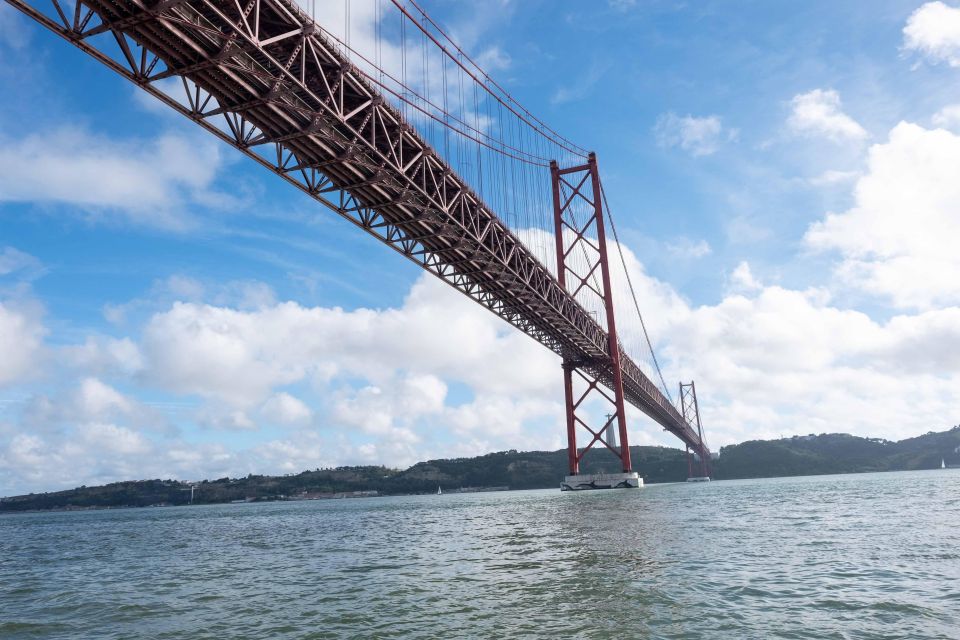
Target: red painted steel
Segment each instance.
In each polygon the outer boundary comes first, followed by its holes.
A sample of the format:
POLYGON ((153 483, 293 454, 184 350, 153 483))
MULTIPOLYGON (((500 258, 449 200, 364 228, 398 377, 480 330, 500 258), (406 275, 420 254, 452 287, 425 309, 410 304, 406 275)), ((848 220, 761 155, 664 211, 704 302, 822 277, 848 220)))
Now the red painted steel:
POLYGON ((569 468, 571 475, 579 473, 579 462, 595 443, 601 442, 620 458, 623 471, 632 471, 626 420, 620 346, 617 336, 603 215, 603 204, 596 155, 590 152, 587 164, 561 169, 555 161, 551 163, 551 178, 553 198, 558 281, 573 297, 586 288, 603 301, 605 311, 607 340, 607 358, 613 375, 605 383, 613 394, 612 398, 598 388, 598 379, 582 373, 578 368, 582 363, 578 358, 565 355, 563 363, 569 468), (614 407, 603 428, 595 430, 576 412, 592 392, 596 392, 614 407), (580 249, 588 262, 586 274, 577 273, 568 266, 568 257, 580 249), (587 383, 587 390, 577 402, 573 402, 572 377, 574 371, 581 374, 587 383), (614 418, 618 422, 619 446, 614 450, 602 436, 614 418), (576 427, 578 423, 593 435, 592 439, 581 451, 576 444, 576 427), (589 217, 584 224, 577 220, 574 214, 574 203, 585 202, 589 207, 589 217), (568 283, 568 273, 576 280, 576 287, 572 291, 568 283), (601 283, 600 290, 596 287, 595 274, 599 268, 601 283), (588 234, 592 230, 596 235, 596 245, 592 242, 588 234))
MULTIPOLYGON (((711 472, 710 457, 710 452, 704 439, 695 386, 692 380, 689 384, 680 383, 680 402, 684 420, 696 429, 700 444, 700 447, 691 447, 699 459, 700 473, 702 477, 709 477, 711 472)), ((688 444, 688 457, 690 448, 688 444)))

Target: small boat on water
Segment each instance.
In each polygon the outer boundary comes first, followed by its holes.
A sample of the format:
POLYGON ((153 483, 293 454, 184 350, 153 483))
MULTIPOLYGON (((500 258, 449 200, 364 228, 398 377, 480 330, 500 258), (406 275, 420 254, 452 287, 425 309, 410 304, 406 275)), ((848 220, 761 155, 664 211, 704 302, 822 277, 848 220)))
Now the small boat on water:
POLYGON ((941 469, 946 469, 945 460, 943 457, 941 460, 941 469))
POLYGON ((438 484, 437 495, 442 495, 442 491, 440 486, 438 484))

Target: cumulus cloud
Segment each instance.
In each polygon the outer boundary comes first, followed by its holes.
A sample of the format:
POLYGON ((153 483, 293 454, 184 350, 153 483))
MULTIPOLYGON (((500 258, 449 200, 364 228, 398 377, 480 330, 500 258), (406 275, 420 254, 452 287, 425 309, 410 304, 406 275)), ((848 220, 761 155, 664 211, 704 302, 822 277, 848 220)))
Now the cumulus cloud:
POLYGON ((935 126, 953 131, 960 134, 960 104, 954 104, 943 107, 932 118, 932 122, 935 126))
POLYGON ((84 372, 98 375, 106 373, 115 374, 135 374, 143 368, 143 359, 138 345, 129 338, 116 338, 92 335, 87 337, 82 344, 68 345, 60 348, 58 352, 62 362, 84 372))
POLYGON ((252 431, 257 429, 259 425, 249 416, 247 412, 221 403, 214 402, 203 407, 197 412, 196 419, 199 424, 206 428, 217 430, 232 431, 252 431))
POLYGON ((18 305, 0 300, 0 375, 0 388, 35 377, 39 374, 42 355, 43 341, 46 331, 40 319, 39 311, 31 305, 18 305))
POLYGON ((739 263, 730 276, 730 285, 734 291, 744 291, 748 292, 753 291, 760 290, 764 287, 754 276, 748 262, 743 261, 739 263))
POLYGON ((261 408, 261 414, 266 420, 286 425, 308 423, 313 415, 313 411, 302 401, 286 392, 279 392, 272 395, 261 408))
POLYGON ((96 377, 87 377, 79 380, 72 389, 62 390, 51 396, 40 394, 31 396, 23 405, 22 423, 31 430, 43 432, 61 432, 86 424, 122 424, 133 429, 144 429, 167 432, 165 419, 159 413, 96 377))
POLYGON ((899 308, 923 308, 960 303, 960 255, 956 250, 956 240, 960 235, 960 184, 954 168, 960 164, 960 136, 942 129, 931 130, 903 121, 891 130, 888 141, 872 146, 869 150, 866 173, 857 181, 854 191, 855 205, 845 212, 830 214, 810 227, 805 236, 806 245, 817 251, 838 251, 842 259, 836 271, 844 283, 888 299, 899 308))
POLYGON ((355 427, 365 432, 375 434, 389 434, 394 438, 400 438, 416 441, 417 437, 406 427, 421 417, 440 413, 444 408, 448 385, 434 375, 415 374, 398 376, 387 385, 379 386, 370 385, 340 397, 333 414, 334 420, 341 424, 355 427))
POLYGON ((797 291, 768 286, 748 294, 730 295, 717 305, 698 307, 674 328, 676 339, 670 341, 666 354, 673 366, 695 372, 711 441, 717 444, 756 437, 777 437, 783 434, 844 431, 866 436, 898 438, 935 428, 948 427, 955 418, 960 380, 956 349, 938 360, 936 356, 956 333, 949 321, 957 310, 929 312, 918 316, 898 316, 885 323, 877 323, 861 312, 833 308, 822 290, 797 291), (907 376, 897 358, 908 351, 918 367, 907 376), (935 325, 940 331, 925 331, 935 325))
POLYGON ((939 1, 927 2, 914 11, 909 18, 903 30, 904 40, 903 46, 905 50, 917 53, 933 63, 945 63, 952 67, 960 67, 960 8, 951 6, 939 1))
POLYGON ((84 485, 94 485, 134 478, 177 478, 191 479, 208 476, 243 475, 248 472, 252 464, 228 452, 222 445, 168 441, 161 445, 131 428, 108 422, 90 422, 71 428, 66 435, 52 434, 18 433, 4 446, 0 445, 0 485, 11 494, 29 491, 68 488, 84 485))
POLYGON ((212 140, 188 138, 176 135, 164 135, 152 140, 117 141, 76 128, 62 128, 17 139, 0 139, 0 201, 63 204, 77 206, 91 214, 114 213, 143 224, 178 228, 191 223, 181 206, 188 203, 211 204, 224 197, 213 192, 212 184, 222 161, 217 144, 212 140))
POLYGON ((177 303, 152 317, 144 330, 143 344, 147 365, 145 376, 169 390, 211 398, 244 409, 263 402, 275 387, 318 377, 329 378, 333 373, 359 376, 379 384, 401 368, 451 377, 482 390, 522 389, 533 392, 543 389, 540 376, 534 373, 553 366, 553 359, 526 336, 511 331, 498 319, 434 279, 423 278, 413 287, 402 308, 382 311, 363 309, 347 312, 338 308, 309 308, 290 301, 251 311, 193 303, 177 303), (517 363, 506 365, 507 354, 518 354, 517 363))
POLYGON ((76 395, 75 406, 79 409, 79 413, 84 416, 94 418, 102 418, 113 412, 126 413, 131 411, 133 403, 117 390, 95 378, 88 378, 83 380, 76 395))
POLYGON ((658 145, 665 148, 677 147, 689 153, 695 157, 710 155, 716 152, 723 143, 734 140, 739 136, 738 130, 725 128, 719 116, 713 115, 702 117, 695 117, 691 115, 679 116, 671 111, 659 117, 653 130, 658 145))
POLYGON ((870 136, 859 123, 842 111, 842 106, 839 94, 835 90, 816 89, 812 91, 794 96, 791 102, 792 111, 786 123, 793 132, 804 135, 825 138, 834 142, 858 142, 864 140, 870 136))

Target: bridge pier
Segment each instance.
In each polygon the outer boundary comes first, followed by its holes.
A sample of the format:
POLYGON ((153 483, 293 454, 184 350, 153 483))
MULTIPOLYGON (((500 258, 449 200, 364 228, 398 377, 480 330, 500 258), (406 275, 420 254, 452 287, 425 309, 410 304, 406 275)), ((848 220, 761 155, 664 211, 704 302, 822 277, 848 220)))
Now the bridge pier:
POLYGON ((627 488, 639 488, 644 486, 644 482, 637 472, 618 473, 580 474, 566 476, 560 486, 561 491, 570 491, 627 488))

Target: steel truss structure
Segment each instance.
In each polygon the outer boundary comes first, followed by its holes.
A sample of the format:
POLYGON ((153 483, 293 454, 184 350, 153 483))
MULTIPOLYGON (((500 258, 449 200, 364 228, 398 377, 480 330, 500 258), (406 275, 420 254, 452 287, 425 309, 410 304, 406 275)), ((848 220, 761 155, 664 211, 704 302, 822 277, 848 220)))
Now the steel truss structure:
POLYGON ((417 133, 309 17, 292 0, 6 0, 10 4, 293 185, 556 352, 593 379, 609 387, 622 377, 623 397, 696 450, 705 448, 700 437, 636 364, 620 352, 619 346, 474 192, 417 133))
POLYGON ((585 290, 600 299, 604 306, 608 344, 606 360, 586 360, 579 356, 564 356, 563 364, 569 470, 571 475, 578 475, 580 460, 599 441, 621 459, 623 472, 632 471, 626 423, 621 349, 617 336, 603 216, 603 205, 596 156, 590 153, 587 164, 561 169, 555 161, 550 164, 554 215, 558 281, 574 298, 585 290), (614 412, 607 414, 605 425, 598 429, 591 428, 579 410, 587 399, 598 396, 608 402, 614 412), (591 433, 592 438, 583 449, 577 449, 577 426, 591 433), (573 380, 575 373, 586 383, 586 390, 574 401, 573 380), (612 446, 604 436, 616 419, 619 447, 612 446), (580 272, 571 266, 571 258, 580 254, 585 258, 580 272), (600 368, 613 374, 605 380, 590 372, 600 368), (612 398, 599 384, 602 380, 612 393, 612 398), (599 269, 600 281, 595 277, 599 269))
POLYGON ((704 440, 694 380, 687 384, 681 382, 679 385, 681 410, 685 421, 695 427, 703 445, 702 449, 692 448, 688 444, 686 448, 688 467, 688 477, 693 477, 693 468, 695 459, 699 463, 701 477, 710 477, 711 471, 709 450, 704 440), (691 448, 694 456, 691 455, 691 448))

